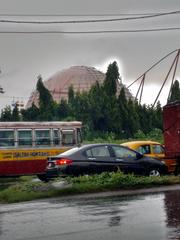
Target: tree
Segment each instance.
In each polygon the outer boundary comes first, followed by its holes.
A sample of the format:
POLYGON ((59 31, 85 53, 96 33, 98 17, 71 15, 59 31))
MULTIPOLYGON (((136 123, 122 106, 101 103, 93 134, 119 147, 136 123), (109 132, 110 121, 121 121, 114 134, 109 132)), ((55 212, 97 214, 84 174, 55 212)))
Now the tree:
POLYGON ((153 128, 157 128, 163 130, 163 114, 161 105, 159 101, 158 101, 156 106, 155 109, 154 108, 152 112, 153 118, 153 128))
POLYGON ((71 117, 74 117, 75 115, 75 108, 74 110, 75 106, 75 95, 74 90, 72 84, 68 89, 68 101, 69 113, 71 117))
POLYGON ((169 99, 168 100, 168 104, 169 102, 173 102, 179 100, 180 100, 180 89, 178 80, 175 80, 172 86, 169 99))
POLYGON ((107 126, 104 112, 105 112, 106 107, 106 103, 104 91, 103 87, 98 83, 100 82, 96 82, 96 84, 92 86, 89 92, 89 121, 91 124, 91 128, 96 131, 103 131, 107 130, 107 126))
POLYGON ((20 117, 19 113, 18 106, 16 103, 15 106, 12 112, 12 120, 15 121, 20 121, 20 117))
POLYGON ((7 106, 2 110, 1 115, 1 121, 12 121, 12 114, 11 107, 9 106, 7 106))
POLYGON ((61 101, 59 105, 57 106, 56 110, 59 121, 60 120, 67 118, 69 113, 69 107, 67 101, 63 99, 61 99, 61 101))
POLYGON ((30 108, 21 110, 22 117, 24 121, 35 121, 39 120, 40 111, 39 110, 37 106, 36 108, 36 104, 35 106, 34 102, 30 108))
POLYGON ((130 133, 129 135, 128 121, 128 117, 127 104, 127 100, 125 96, 125 92, 124 88, 122 88, 119 95, 117 100, 118 102, 118 106, 117 110, 119 114, 117 121, 116 121, 118 125, 119 137, 121 137, 125 138, 129 137, 130 133))
POLYGON ((68 103, 72 105, 74 102, 74 100, 75 96, 74 91, 72 84, 68 89, 68 103))
POLYGON ((40 120, 52 120, 54 116, 54 101, 48 89, 44 86, 41 76, 39 76, 38 79, 36 88, 39 93, 39 106, 40 116, 40 120))
POLYGON ((106 74, 106 77, 104 83, 104 87, 105 91, 107 94, 107 95, 111 97, 111 96, 115 96, 117 91, 117 82, 119 78, 118 66, 117 65, 116 61, 115 61, 111 64, 109 64, 106 74))

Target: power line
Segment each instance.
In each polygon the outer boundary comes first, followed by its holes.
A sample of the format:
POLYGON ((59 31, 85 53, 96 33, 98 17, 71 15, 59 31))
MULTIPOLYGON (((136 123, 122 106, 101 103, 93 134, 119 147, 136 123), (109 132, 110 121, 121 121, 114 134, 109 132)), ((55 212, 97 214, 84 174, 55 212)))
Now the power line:
POLYGON ((152 13, 152 12, 150 13, 98 13, 82 14, 21 14, 5 13, 0 13, 0 16, 17 17, 80 17, 103 16, 103 17, 106 16, 138 16, 149 15, 156 14, 160 14, 163 12, 156 12, 152 13))
POLYGON ((151 18, 159 17, 169 15, 179 14, 180 12, 180 11, 174 11, 172 12, 167 12, 155 14, 148 15, 136 17, 117 18, 102 19, 98 19, 92 20, 94 19, 88 20, 76 20, 58 21, 33 21, 15 20, 11 20, 1 19, 0 22, 2 23, 6 23, 23 24, 69 24, 88 23, 108 22, 125 21, 131 20, 135 20, 151 18))
POLYGON ((118 30, 106 30, 88 31, 60 31, 56 30, 42 31, 0 31, 0 34, 104 34, 121 33, 135 33, 152 32, 170 31, 173 31, 180 30, 180 27, 171 27, 167 28, 163 28, 147 29, 142 29, 118 30))

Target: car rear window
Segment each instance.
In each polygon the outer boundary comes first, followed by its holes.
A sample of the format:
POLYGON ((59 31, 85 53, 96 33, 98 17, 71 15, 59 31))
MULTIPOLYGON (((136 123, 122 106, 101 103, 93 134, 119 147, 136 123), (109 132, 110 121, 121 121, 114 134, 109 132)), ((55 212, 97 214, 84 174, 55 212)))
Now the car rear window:
POLYGON ((70 155, 78 151, 79 149, 79 147, 75 147, 73 148, 72 148, 68 150, 63 153, 59 154, 59 155, 63 156, 61 155, 67 155, 65 156, 70 155))
POLYGON ((153 153, 158 154, 163 154, 164 152, 164 148, 160 145, 152 145, 152 149, 153 153))

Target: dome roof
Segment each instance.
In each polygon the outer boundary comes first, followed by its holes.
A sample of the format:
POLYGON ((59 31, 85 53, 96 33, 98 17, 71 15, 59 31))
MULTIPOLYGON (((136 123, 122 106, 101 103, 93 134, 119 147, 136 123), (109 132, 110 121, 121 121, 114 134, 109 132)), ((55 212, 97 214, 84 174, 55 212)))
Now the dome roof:
MULTIPOLYGON (((75 92, 81 92, 90 90, 91 86, 97 82, 98 81, 101 85, 104 81, 106 75, 93 67, 81 66, 73 66, 71 67, 58 72, 45 81, 44 82, 45 87, 49 90, 53 97, 53 98, 56 102, 60 102, 61 98, 67 99, 68 97, 68 90, 71 85, 72 85, 75 92)), ((34 91, 31 95, 25 108, 29 108, 32 104, 38 105, 38 92, 34 91)), ((126 94, 129 99, 130 95, 127 93, 126 94)), ((126 91, 127 92, 127 88, 126 91)))
POLYGON ((58 101, 62 98, 63 98, 67 99, 69 86, 70 87, 72 85, 75 92, 77 92, 88 91, 94 83, 95 84, 97 80, 99 83, 103 83, 105 78, 105 74, 99 71, 92 67, 80 66, 74 66, 57 73, 44 82, 44 84, 49 90, 53 95, 54 100, 58 101))

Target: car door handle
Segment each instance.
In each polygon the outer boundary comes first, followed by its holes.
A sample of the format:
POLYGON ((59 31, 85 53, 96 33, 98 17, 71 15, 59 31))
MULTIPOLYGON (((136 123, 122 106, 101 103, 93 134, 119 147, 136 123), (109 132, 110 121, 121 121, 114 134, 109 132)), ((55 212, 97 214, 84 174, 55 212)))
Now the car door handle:
POLYGON ((88 158, 88 160, 96 160, 96 158, 88 158))
POLYGON ((124 162, 124 159, 116 159, 116 161, 120 162, 124 162))

